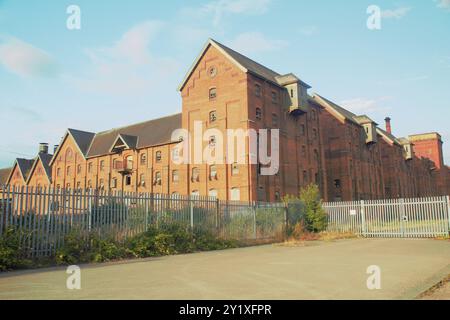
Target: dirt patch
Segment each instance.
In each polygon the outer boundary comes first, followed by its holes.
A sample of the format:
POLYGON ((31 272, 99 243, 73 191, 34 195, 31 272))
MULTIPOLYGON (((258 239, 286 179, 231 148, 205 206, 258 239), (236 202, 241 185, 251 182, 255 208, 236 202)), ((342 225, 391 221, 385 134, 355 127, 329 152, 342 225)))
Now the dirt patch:
POLYGON ((422 300, 450 300, 450 275, 448 275, 448 276, 437 284, 421 294, 417 297, 417 299, 422 300))

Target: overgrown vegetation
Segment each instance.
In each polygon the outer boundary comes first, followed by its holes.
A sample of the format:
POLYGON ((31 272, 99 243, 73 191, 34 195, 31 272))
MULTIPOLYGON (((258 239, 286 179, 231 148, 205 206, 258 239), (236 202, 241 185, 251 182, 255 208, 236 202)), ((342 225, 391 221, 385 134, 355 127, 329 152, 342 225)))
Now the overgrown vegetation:
POLYGON ((108 238, 102 238, 95 232, 89 233, 74 229, 64 238, 64 245, 58 250, 54 256, 43 259, 35 260, 28 259, 28 247, 21 245, 28 242, 23 240, 26 235, 18 230, 11 228, 7 229, 0 238, 0 271, 32 267, 55 265, 55 264, 64 265, 84 263, 95 263, 134 258, 140 258, 215 250, 239 247, 243 244, 237 241, 219 239, 214 234, 201 230, 192 231, 184 225, 171 224, 159 228, 151 227, 145 232, 121 242, 108 238))
POLYGON ((288 217, 287 234, 288 238, 309 240, 308 238, 314 239, 316 238, 315 234, 325 231, 327 227, 327 216, 325 211, 322 206, 322 203, 318 186, 314 184, 311 184, 301 189, 298 196, 287 196, 283 199, 288 209, 288 217))

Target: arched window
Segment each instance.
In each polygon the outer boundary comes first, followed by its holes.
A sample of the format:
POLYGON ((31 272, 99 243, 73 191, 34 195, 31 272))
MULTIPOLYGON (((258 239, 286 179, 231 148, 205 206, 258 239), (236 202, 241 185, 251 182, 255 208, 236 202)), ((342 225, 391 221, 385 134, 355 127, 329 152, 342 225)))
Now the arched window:
POLYGON ((191 196, 195 197, 199 197, 200 196, 200 192, 198 190, 194 190, 191 192, 191 196))
POLYGON ((240 189, 235 187, 233 187, 230 191, 230 199, 233 201, 239 201, 240 199, 240 189))
POLYGON ((68 148, 66 151, 66 153, 65 158, 66 156, 66 161, 71 161, 73 158, 73 152, 71 148, 68 148))
POLYGON ((217 198, 218 194, 217 190, 215 189, 210 189, 208 193, 208 196, 213 198, 217 198))
POLYGON ((154 184, 159 185, 161 185, 161 173, 158 171, 159 172, 155 172, 155 179, 154 184))
POLYGON ((215 87, 211 88, 209 90, 209 99, 211 100, 216 98, 217 96, 217 91, 215 87))
POLYGON ((77 167, 77 174, 81 174, 82 168, 81 164, 80 166, 79 164, 77 167))
POLYGON ((105 166, 105 162, 106 161, 102 160, 100 162, 100 171, 104 171, 105 166))
POLYGON ((199 169, 198 167, 194 167, 193 169, 192 167, 192 176, 191 180, 194 182, 195 181, 199 181, 199 169))
POLYGON ((278 127, 278 116, 276 114, 272 114, 272 126, 274 127, 278 127))
POLYGON ((217 114, 216 110, 214 110, 210 112, 209 115, 209 120, 211 123, 216 121, 217 119, 217 114))
POLYGON ((143 187, 145 187, 145 174, 140 174, 139 179, 139 185, 143 187))
POLYGON ((216 179, 217 177, 217 167, 215 165, 211 165, 210 168, 210 178, 212 179, 216 179))
POLYGON ((69 176, 71 175, 71 167, 69 166, 67 166, 66 171, 66 175, 69 176))
POLYGON ((143 153, 142 155, 141 153, 140 161, 141 165, 146 165, 147 161, 147 158, 145 153, 143 153))
POLYGON ((315 161, 318 161, 319 159, 319 154, 318 150, 315 149, 314 152, 314 157, 315 161))

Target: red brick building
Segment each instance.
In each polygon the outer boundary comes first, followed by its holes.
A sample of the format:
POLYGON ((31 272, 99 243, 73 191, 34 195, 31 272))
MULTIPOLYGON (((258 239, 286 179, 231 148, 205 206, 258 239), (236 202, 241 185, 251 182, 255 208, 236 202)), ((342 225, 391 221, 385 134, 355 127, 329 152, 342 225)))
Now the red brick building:
MULTIPOLYGON (((13 185, 51 186, 61 188, 91 188, 140 192, 212 196, 222 199, 250 201, 277 201, 284 195, 297 194, 300 188, 311 183, 318 184, 325 200, 348 200, 447 194, 449 190, 448 168, 443 163, 441 137, 415 136, 398 140, 389 130, 383 130, 367 116, 354 114, 321 96, 307 94, 311 87, 292 73, 282 75, 213 40, 209 40, 196 59, 178 88, 182 98, 182 113, 98 133, 68 129, 51 159, 49 155, 40 155, 35 160, 17 159, 7 183, 13 185), (276 174, 267 175, 261 174, 271 163, 252 162, 256 157, 250 143, 250 136, 228 136, 226 132, 231 129, 245 132, 253 130, 261 136, 262 129, 279 129, 279 158, 276 174), (205 133, 198 146, 216 156, 216 163, 199 162, 179 163, 175 162, 180 156, 177 146, 181 139, 171 137, 179 129, 184 129, 190 136, 194 136, 199 125, 205 133), (237 155, 240 142, 245 142, 239 159, 220 154, 219 146, 231 147, 237 155)), ((190 155, 195 154, 195 144, 190 144, 190 155)), ((268 138, 269 142, 274 133, 270 132, 268 138)), ((271 147, 269 143, 267 152, 269 156, 271 147)))

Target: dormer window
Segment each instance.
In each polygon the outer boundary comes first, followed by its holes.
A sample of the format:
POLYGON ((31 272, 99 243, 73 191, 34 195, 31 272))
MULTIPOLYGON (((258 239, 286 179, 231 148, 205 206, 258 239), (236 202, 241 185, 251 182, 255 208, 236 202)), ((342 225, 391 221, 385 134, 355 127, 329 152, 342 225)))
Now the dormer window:
POLYGON ((209 99, 211 100, 216 99, 217 95, 217 91, 216 88, 211 88, 209 91, 209 99))

